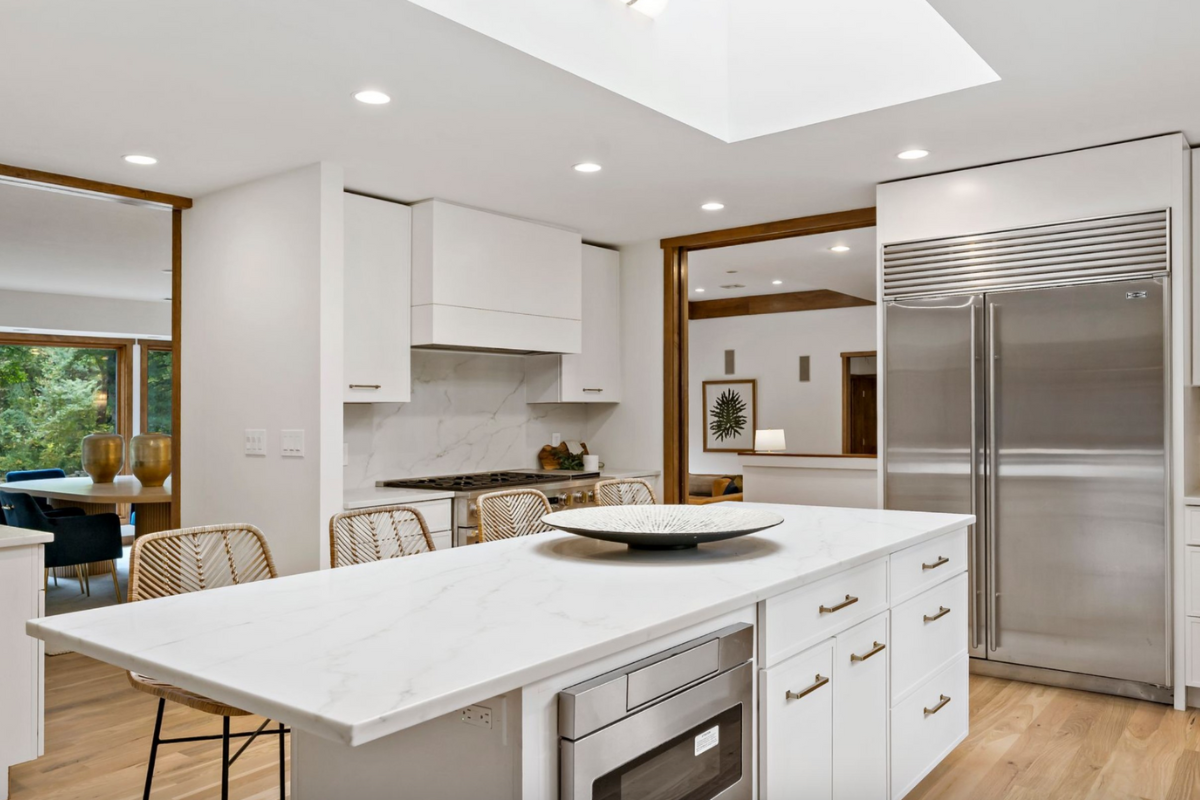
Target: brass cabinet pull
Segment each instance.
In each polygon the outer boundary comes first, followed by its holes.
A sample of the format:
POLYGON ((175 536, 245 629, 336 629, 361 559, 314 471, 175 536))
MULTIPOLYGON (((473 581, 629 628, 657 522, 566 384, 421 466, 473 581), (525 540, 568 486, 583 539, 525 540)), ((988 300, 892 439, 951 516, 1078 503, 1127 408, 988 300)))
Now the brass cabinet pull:
POLYGON ((383 387, 378 384, 349 384, 349 388, 354 389, 370 389, 377 390, 383 387))
POLYGON ((932 708, 924 707, 924 712, 925 716, 936 714, 945 706, 950 702, 951 698, 944 695, 940 695, 940 701, 932 708))
POLYGON ((875 641, 871 650, 862 655, 854 654, 852 653, 850 657, 851 662, 862 662, 881 652, 886 648, 885 644, 875 641))
POLYGON ((583 388, 582 391, 585 392, 596 393, 600 393, 604 391, 602 388, 583 388))
POLYGON ((830 682, 830 678, 822 676, 817 672, 813 684, 799 692, 794 692, 789 689, 786 693, 786 700, 799 700, 830 682))
POLYGON ((859 598, 847 594, 844 601, 841 602, 832 606, 821 605, 818 611, 822 614, 835 612, 841 609, 858 602, 859 598))
POLYGON ((933 615, 924 615, 923 620, 927 623, 935 621, 950 613, 950 609, 941 605, 938 612, 933 615))
POLYGON ((939 567, 949 562, 949 557, 939 556, 937 560, 932 564, 926 563, 922 563, 922 570, 931 570, 939 567))

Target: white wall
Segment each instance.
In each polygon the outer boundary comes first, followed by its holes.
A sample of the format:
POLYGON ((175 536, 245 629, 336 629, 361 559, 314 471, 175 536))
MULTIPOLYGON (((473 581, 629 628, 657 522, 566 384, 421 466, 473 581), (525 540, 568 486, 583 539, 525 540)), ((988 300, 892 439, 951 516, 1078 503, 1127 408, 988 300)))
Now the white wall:
POLYGON ((621 314, 623 401, 615 405, 592 405, 589 411, 587 440, 590 448, 608 467, 662 470, 663 463, 663 255, 657 240, 621 247, 621 314))
POLYGON ((5 329, 24 328, 39 332, 45 332, 129 337, 134 338, 141 336, 171 337, 171 302, 155 302, 62 294, 5 290, 0 289, 0 325, 5 329))
POLYGON ((248 521, 264 530, 281 575, 312 570, 328 562, 327 520, 341 508, 342 378, 342 175, 339 166, 316 164, 201 197, 184 215, 183 250, 181 491, 184 526, 248 521), (285 459, 280 456, 280 429, 304 429, 306 457, 285 459), (268 455, 244 455, 244 430, 250 428, 268 429, 268 455))
POLYGON ((703 382, 707 380, 753 379, 757 381, 757 428, 784 428, 788 452, 818 454, 839 454, 842 449, 842 352, 875 350, 877 313, 873 306, 695 320, 689 322, 689 472, 696 474, 741 474, 740 459, 736 453, 704 452, 703 382), (724 352, 729 349, 735 350, 736 373, 730 377, 724 374, 724 352), (799 382, 799 357, 810 356, 810 382, 799 382))

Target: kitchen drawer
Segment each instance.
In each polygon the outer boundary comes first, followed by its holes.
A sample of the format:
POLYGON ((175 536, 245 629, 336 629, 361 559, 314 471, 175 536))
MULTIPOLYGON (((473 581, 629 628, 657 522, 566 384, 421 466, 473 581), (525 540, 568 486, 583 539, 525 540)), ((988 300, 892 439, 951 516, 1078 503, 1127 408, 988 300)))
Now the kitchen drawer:
POLYGON ((968 658, 966 654, 920 686, 905 701, 891 710, 891 790, 893 800, 901 799, 946 756, 968 733, 968 658))
POLYGON ((444 531, 431 531, 431 538, 433 542, 435 550, 441 550, 450 549, 453 545, 453 536, 451 531, 448 530, 444 531))
POLYGON ((761 800, 830 800, 832 795, 833 739, 833 640, 828 640, 823 644, 760 673, 759 714, 760 745, 759 776, 761 800))
POLYGON ((905 549, 891 555, 889 571, 891 590, 890 600, 893 606, 906 601, 927 588, 942 582, 967 569, 967 529, 963 528, 923 543, 905 549))
POLYGON ((936 672, 966 653, 968 644, 968 575, 961 572, 956 578, 935 586, 891 610, 891 660, 892 666, 891 697, 893 706, 904 700, 910 692, 936 672))
POLYGON ((1190 545, 1200 545, 1200 508, 1196 507, 1187 507, 1184 512, 1185 518, 1186 543, 1190 545))
POLYGON ((770 666, 886 609, 887 605, 887 558, 882 558, 769 599, 763 605, 764 620, 761 628, 763 640, 763 666, 770 666))
POLYGON ((435 532, 450 531, 452 526, 451 521, 451 500, 437 500, 404 504, 417 510, 424 517, 427 527, 431 533, 435 532))

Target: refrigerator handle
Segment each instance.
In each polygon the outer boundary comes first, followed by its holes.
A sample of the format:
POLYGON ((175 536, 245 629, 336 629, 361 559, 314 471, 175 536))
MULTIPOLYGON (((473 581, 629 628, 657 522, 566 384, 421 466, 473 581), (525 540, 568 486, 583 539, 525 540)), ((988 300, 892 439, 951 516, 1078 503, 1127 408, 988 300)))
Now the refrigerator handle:
MULTIPOLYGON (((970 384, 971 388, 970 411, 970 468, 969 472, 971 513, 977 515, 976 530, 979 528, 977 493, 977 429, 977 372, 976 363, 978 358, 977 339, 978 322, 975 304, 973 300, 970 311, 970 384)), ((968 611, 970 622, 971 646, 976 650, 979 646, 979 633, 976 589, 972 585, 969 595, 969 606, 968 611)), ((975 541, 978 535, 973 532, 968 541, 968 561, 973 581, 978 579, 976 567, 975 541)))
POLYGON ((988 484, 987 507, 987 522, 985 529, 987 572, 987 606, 988 648, 995 653, 998 646, 996 567, 996 549, 997 487, 996 396, 995 363, 997 359, 995 335, 995 305, 989 303, 987 307, 988 390, 987 395, 987 480, 988 484))

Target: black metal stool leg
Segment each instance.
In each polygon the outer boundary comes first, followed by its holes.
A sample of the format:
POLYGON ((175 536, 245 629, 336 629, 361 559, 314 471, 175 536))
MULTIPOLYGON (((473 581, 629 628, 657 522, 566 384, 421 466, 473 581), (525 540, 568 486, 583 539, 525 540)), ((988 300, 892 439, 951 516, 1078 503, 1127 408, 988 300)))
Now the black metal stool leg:
POLYGON ((150 800, 151 791, 157 751, 159 743, 164 712, 165 704, 165 699, 160 698, 159 701, 156 720, 149 759, 143 797, 143 800, 150 800))
POLYGON ((286 780, 285 757, 285 727, 283 723, 279 723, 279 794, 280 800, 285 800, 286 796, 286 780))
POLYGON ((228 800, 229 794, 229 779, 230 759, 229 755, 230 743, 230 718, 226 715, 223 719, 222 752, 222 769, 221 800, 228 800))

